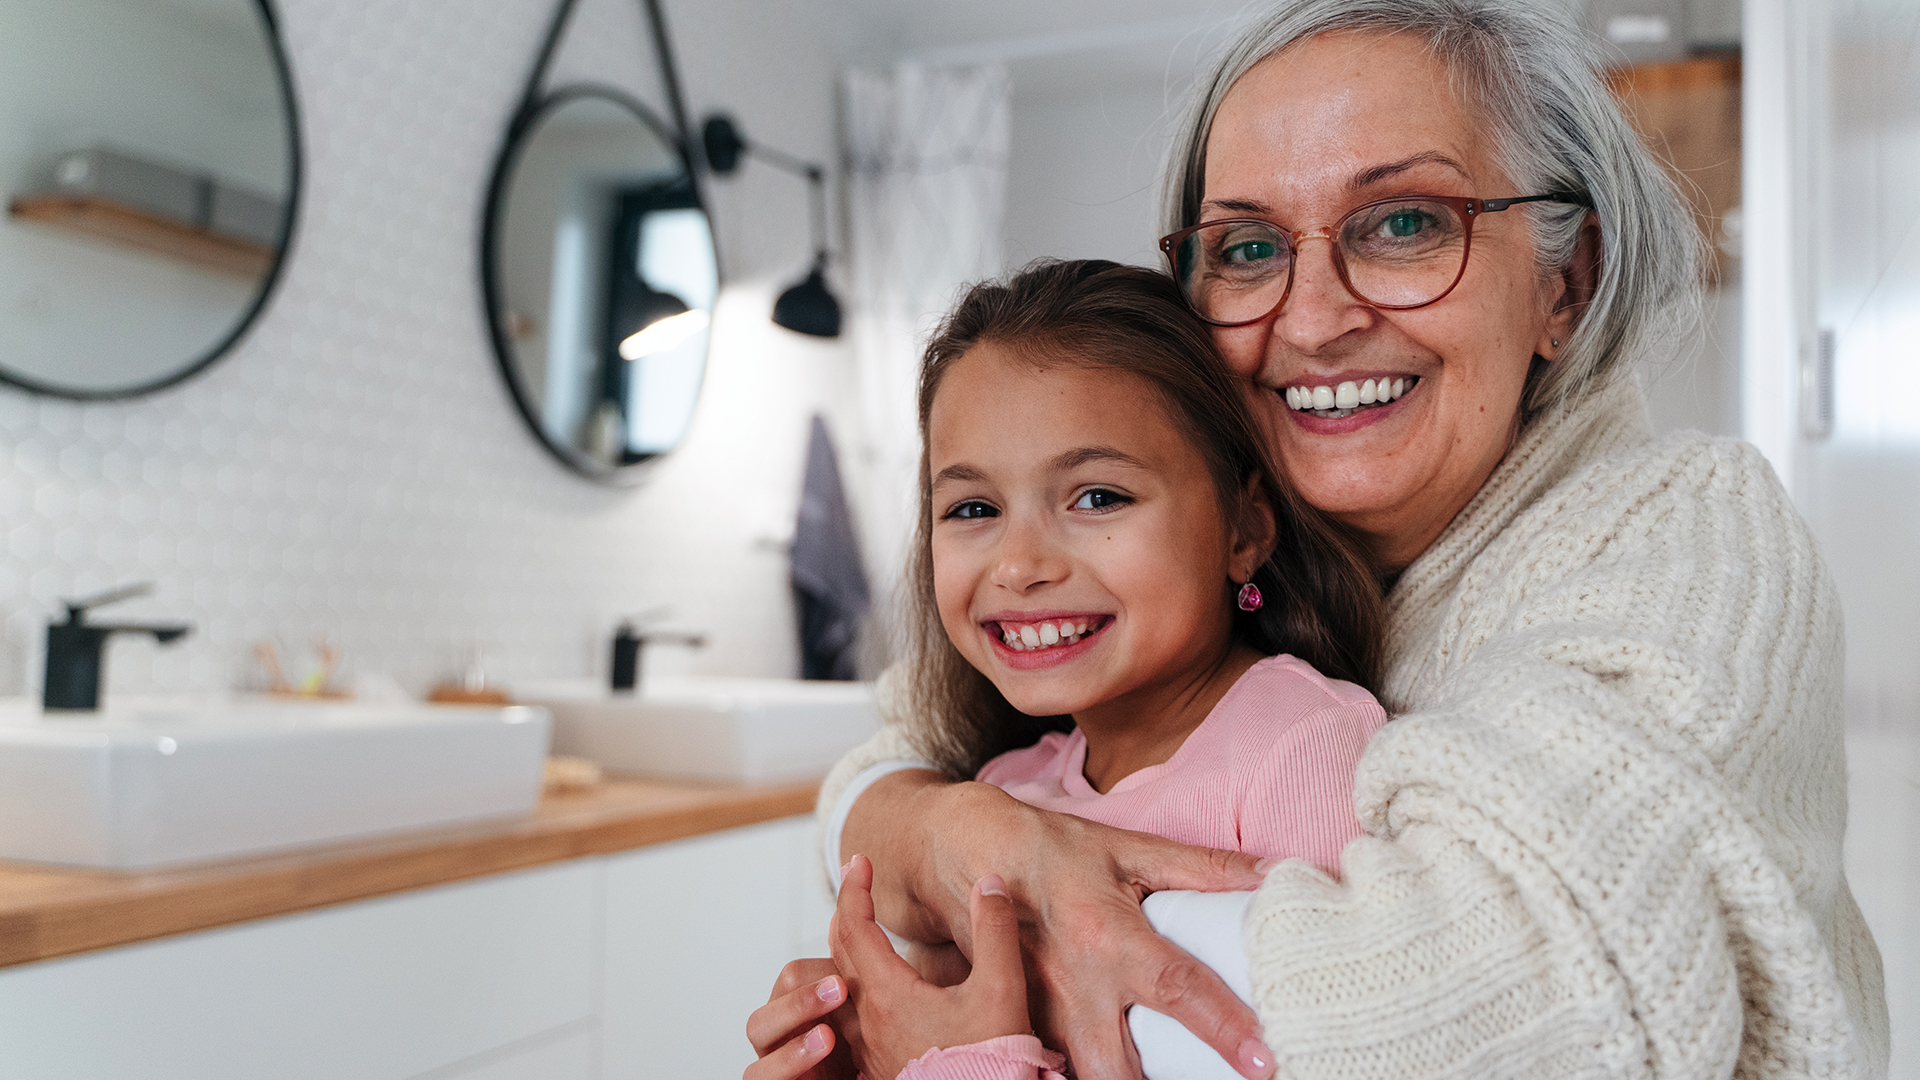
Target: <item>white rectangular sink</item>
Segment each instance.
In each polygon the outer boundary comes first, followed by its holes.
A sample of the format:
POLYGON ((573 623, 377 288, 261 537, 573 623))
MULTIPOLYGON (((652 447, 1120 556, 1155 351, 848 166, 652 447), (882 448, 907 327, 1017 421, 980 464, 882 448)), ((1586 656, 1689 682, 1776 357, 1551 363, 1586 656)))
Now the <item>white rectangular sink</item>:
POLYGON ((423 827, 530 813, 540 796, 551 720, 541 708, 308 703, 250 699, 173 701, 121 698, 99 713, 42 713, 37 701, 0 701, 0 857, 127 870, 202 861, 423 827))
POLYGON ((521 686, 516 698, 546 707, 554 716, 554 752, 588 758, 615 772, 753 783, 774 783, 823 777, 840 756, 875 733, 880 725, 869 683, 760 678, 662 677, 647 680, 640 693, 617 694, 600 685, 583 682, 521 686))

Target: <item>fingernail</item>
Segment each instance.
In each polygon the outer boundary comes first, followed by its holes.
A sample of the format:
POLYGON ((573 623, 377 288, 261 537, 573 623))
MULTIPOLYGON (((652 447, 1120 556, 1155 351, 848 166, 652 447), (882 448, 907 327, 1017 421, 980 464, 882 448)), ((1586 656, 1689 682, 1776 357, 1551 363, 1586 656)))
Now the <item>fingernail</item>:
POLYGON ((1256 873, 1264 876, 1276 867, 1280 865, 1285 859, 1275 857, 1262 859, 1254 864, 1254 869, 1256 873))
POLYGON ((844 882, 844 879, 850 870, 852 863, 851 859, 840 868, 839 877, 839 882, 844 882))
POLYGON ((841 1000, 842 992, 839 981, 836 977, 828 977, 816 985, 816 995, 822 1001, 828 1003, 836 1003, 841 1000))
POLYGON ((804 1044, 806 1051, 810 1054, 818 1054, 827 1048, 827 1042, 826 1029, 825 1025, 817 1025, 807 1033, 804 1044))
POLYGON ((1007 886, 1003 879, 997 874, 989 874, 978 880, 977 886, 983 895, 998 896, 1008 896, 1007 886))
POLYGON ((1237 1053, 1243 1069, 1262 1073, 1269 1068, 1271 1061, 1271 1053, 1259 1039, 1249 1038, 1241 1043, 1237 1053))

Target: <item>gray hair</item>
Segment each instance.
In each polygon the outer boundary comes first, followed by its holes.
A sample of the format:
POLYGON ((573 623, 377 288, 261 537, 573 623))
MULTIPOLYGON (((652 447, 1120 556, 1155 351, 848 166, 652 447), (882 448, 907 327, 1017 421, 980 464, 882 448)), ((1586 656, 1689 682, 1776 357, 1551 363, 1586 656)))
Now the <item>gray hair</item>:
MULTIPOLYGON (((1490 126, 1496 159, 1518 190, 1470 193, 1482 197, 1574 191, 1588 198, 1599 223, 1603 258, 1594 294, 1555 363, 1536 366, 1522 408, 1529 416, 1575 401, 1627 371, 1630 360, 1671 342, 1698 312, 1702 237, 1670 178, 1651 158, 1601 79, 1600 53, 1585 32, 1542 0, 1284 0, 1277 9, 1242 32, 1198 84, 1176 138, 1163 191, 1168 233, 1199 221, 1208 135, 1216 112, 1233 84, 1256 64, 1306 38, 1330 31, 1412 35, 1447 66, 1457 89, 1479 103, 1490 126)), ((1557 203, 1525 205, 1542 277, 1559 274, 1571 263, 1587 207, 1557 203)))

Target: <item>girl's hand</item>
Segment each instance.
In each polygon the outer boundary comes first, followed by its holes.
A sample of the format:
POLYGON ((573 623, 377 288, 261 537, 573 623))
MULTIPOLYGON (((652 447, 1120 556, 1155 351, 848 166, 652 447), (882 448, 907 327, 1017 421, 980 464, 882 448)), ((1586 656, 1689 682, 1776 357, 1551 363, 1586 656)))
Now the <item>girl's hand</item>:
POLYGON ((873 866, 864 856, 854 856, 843 877, 831 937, 835 963, 846 979, 857 1022, 859 1044, 854 1051, 862 1071, 868 1077, 891 1078, 930 1049, 971 1044, 1006 1035, 1023 1035, 1031 1032, 1017 919, 1004 881, 994 874, 979 879, 969 896, 974 961, 970 975, 960 985, 944 988, 926 981, 897 953, 875 920, 871 892, 873 866))
POLYGON ((873 851, 879 856, 876 896, 885 925, 911 940, 968 942, 967 895, 973 880, 993 867, 1018 882, 1014 902, 1027 921, 1026 943, 1037 987, 1032 1018, 1047 1045, 1065 1049, 1080 1076, 1138 1080, 1141 1074, 1125 1024, 1125 1010, 1138 1003, 1179 1021, 1251 1080, 1274 1075, 1257 1017, 1204 965, 1154 932, 1138 906, 1147 893, 1163 890, 1231 891, 1258 888, 1263 876, 1255 859, 1241 853, 1194 847, 1026 806, 989 784, 946 782, 933 772, 909 770, 883 777, 859 797, 843 832, 843 851, 873 851))
POLYGON ((847 1042, 839 1038, 830 1023, 818 1022, 846 1002, 846 984, 829 958, 793 960, 783 968, 768 1003, 750 1015, 746 1032, 759 1058, 745 1070, 743 1080, 854 1080, 856 1073, 847 1042))

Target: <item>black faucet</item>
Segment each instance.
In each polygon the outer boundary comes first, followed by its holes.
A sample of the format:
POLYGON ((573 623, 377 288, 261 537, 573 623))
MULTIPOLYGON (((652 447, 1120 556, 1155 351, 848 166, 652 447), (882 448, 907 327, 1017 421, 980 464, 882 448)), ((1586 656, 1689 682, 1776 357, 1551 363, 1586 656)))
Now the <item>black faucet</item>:
POLYGON ((706 640, 703 634, 657 630, 637 631, 632 620, 626 620, 618 625, 613 643, 610 685, 613 692, 632 693, 640 680, 642 647, 651 642, 676 643, 696 648, 704 647, 706 640))
POLYGON ((96 711, 107 636, 117 632, 152 634, 161 644, 173 642, 190 632, 191 625, 86 624, 85 613, 93 608, 152 593, 153 584, 144 581, 84 599, 63 601, 67 609, 66 621, 48 625, 43 705, 46 710, 96 711))

